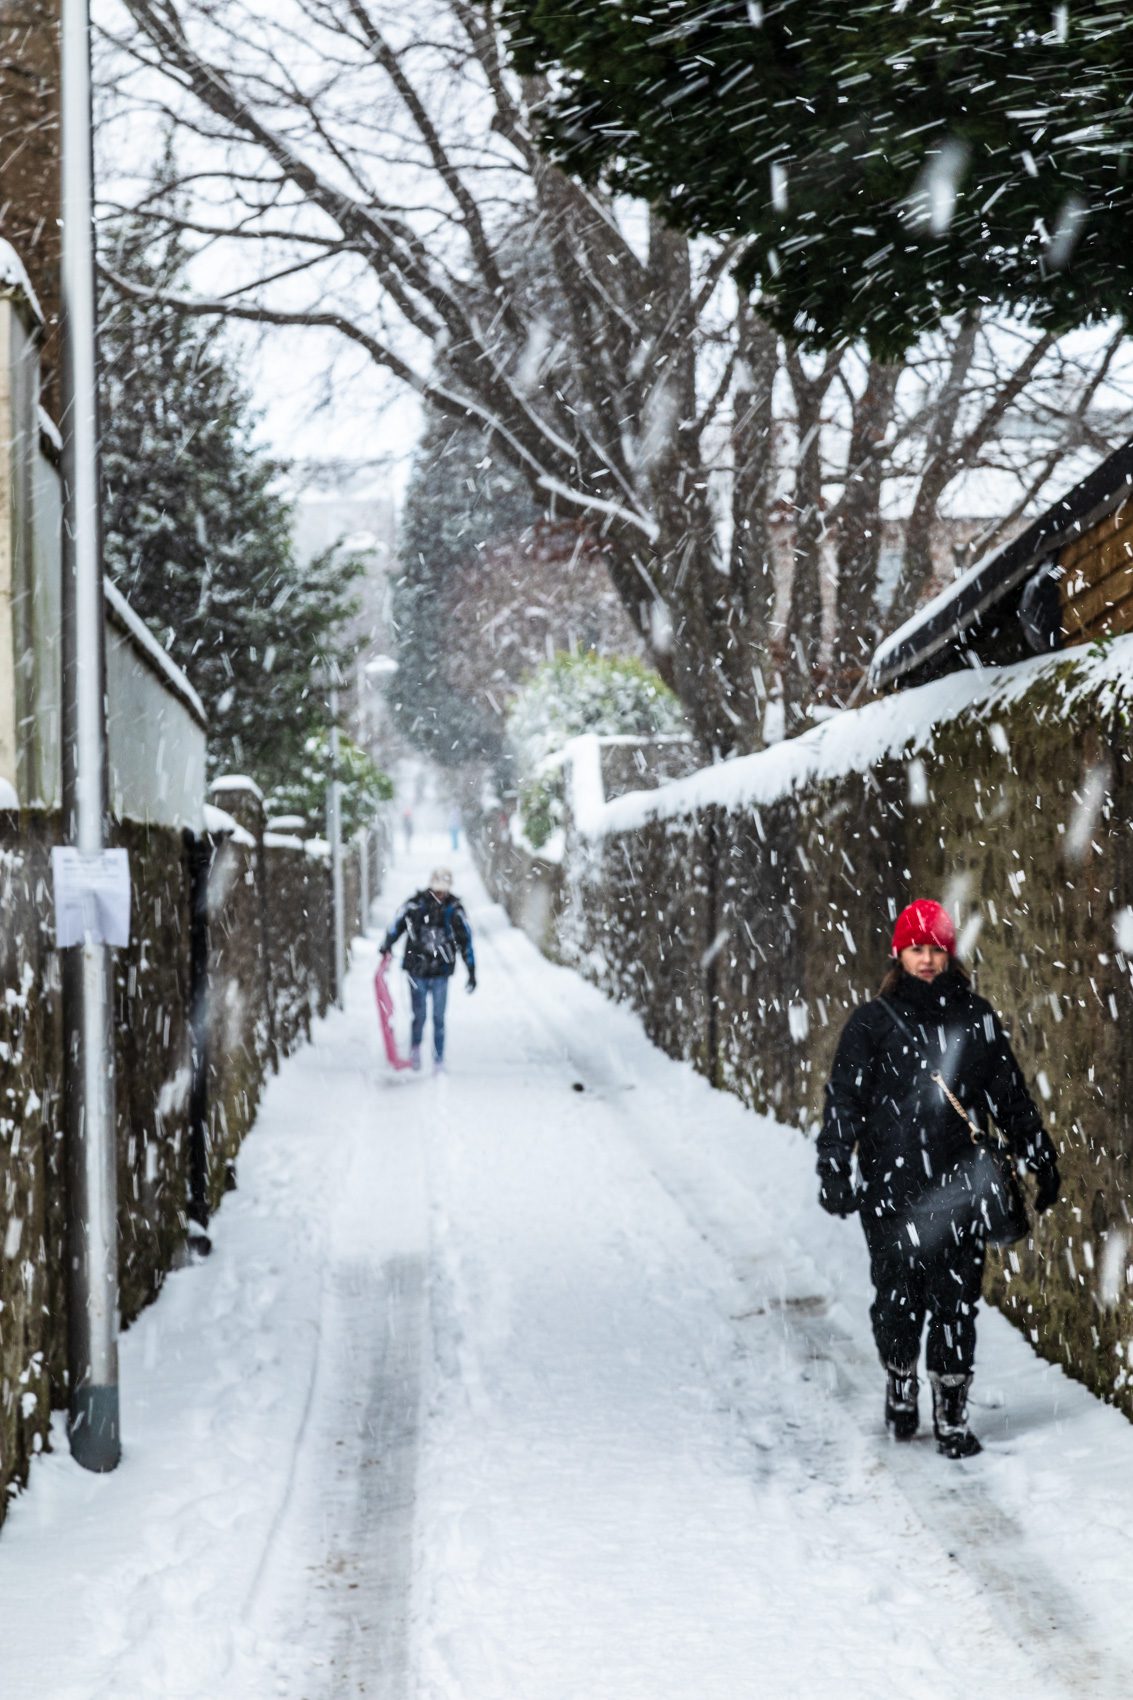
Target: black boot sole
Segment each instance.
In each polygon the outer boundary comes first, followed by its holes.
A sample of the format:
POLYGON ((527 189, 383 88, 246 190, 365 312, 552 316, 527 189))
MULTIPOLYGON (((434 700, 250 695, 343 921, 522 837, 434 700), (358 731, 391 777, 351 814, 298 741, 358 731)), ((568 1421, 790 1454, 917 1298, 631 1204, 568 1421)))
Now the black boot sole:
POLYGON ((953 1460, 960 1460, 976 1456, 982 1452, 983 1448, 977 1437, 970 1433, 961 1435, 941 1437, 937 1435, 937 1450, 943 1456, 953 1460))

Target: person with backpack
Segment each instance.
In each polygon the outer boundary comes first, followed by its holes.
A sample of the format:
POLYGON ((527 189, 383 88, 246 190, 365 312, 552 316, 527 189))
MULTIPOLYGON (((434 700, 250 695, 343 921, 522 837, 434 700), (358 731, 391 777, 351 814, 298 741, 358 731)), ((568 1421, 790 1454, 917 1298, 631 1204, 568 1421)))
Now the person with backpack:
POLYGON ((452 891, 452 874, 447 868, 434 869, 428 887, 418 891, 403 904, 383 939, 380 949, 383 962, 387 962, 399 937, 407 935, 403 966, 409 979, 412 1013, 410 1064, 415 1071, 421 1068, 421 1050, 430 999, 432 1004, 433 1045, 435 1069, 440 1073, 444 1069, 445 1021, 448 989, 459 951, 467 970, 467 991, 475 991, 477 982, 471 928, 461 900, 452 891))
MULTIPOLYGON (((981 1139, 992 1116, 1010 1152, 1007 1186, 1016 1188, 1013 1163, 1021 1160, 1037 1179, 1035 1207, 1040 1213, 1055 1204, 1061 1187, 1056 1155, 996 1011, 974 992, 956 953, 955 927, 946 911, 935 901, 917 900, 898 916, 892 939, 892 962, 877 997, 854 1010, 841 1034, 826 1090, 825 1113, 817 1144, 820 1204, 834 1216, 860 1215, 869 1252, 874 1299, 870 1312, 874 1338, 886 1375, 885 1422, 896 1440, 910 1441, 918 1429, 918 1367, 922 1329, 928 1316, 927 1356, 937 1450, 952 1460, 969 1457, 982 1450, 966 1416, 986 1247, 1000 1221, 989 1205, 1003 1205, 996 1188, 1004 1174, 981 1139), (856 1155, 861 1187, 855 1187, 852 1160, 856 1155)), ((1007 1224, 996 1244, 1020 1236, 1020 1227, 1007 1224)))

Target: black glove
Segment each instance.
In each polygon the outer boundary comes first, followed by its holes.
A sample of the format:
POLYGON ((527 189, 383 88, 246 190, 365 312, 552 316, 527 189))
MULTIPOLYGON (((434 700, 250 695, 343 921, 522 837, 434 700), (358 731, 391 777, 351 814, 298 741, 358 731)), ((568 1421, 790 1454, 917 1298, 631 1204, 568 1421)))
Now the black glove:
POLYGON ((1061 1185, 1060 1173, 1056 1162, 1051 1160, 1036 1172, 1035 1210, 1040 1215, 1053 1206, 1059 1197, 1061 1185))
POLYGON ((475 969, 471 967, 468 971, 468 976, 466 988, 466 992, 470 994, 476 990, 477 983, 475 969))
POLYGON ((851 1176, 846 1170, 831 1169, 820 1172, 820 1184, 819 1203, 827 1213, 843 1218, 850 1216, 857 1211, 859 1203, 851 1176))

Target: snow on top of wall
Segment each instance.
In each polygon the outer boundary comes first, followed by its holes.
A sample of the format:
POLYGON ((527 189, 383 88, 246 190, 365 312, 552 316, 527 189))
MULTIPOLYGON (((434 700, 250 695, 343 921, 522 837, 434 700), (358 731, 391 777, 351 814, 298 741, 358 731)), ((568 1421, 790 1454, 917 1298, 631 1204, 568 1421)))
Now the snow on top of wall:
POLYGON ((185 701, 203 726, 207 726, 207 718, 202 701, 187 678, 109 578, 104 578, 105 597, 110 613, 126 630, 136 645, 163 675, 175 694, 185 701))
MULTIPOLYGON (((571 814, 576 829, 585 836, 596 836, 604 830, 603 817, 605 806, 605 794, 601 763, 601 741, 596 734, 584 734, 570 741, 563 752, 569 759, 571 814)), ((641 797, 644 793, 629 793, 634 797, 641 797)))
POLYGON ((1125 693, 1133 693, 1133 634, 1126 634, 1104 650, 1089 645, 995 669, 967 669, 840 714, 763 751, 712 766, 651 791, 629 793, 607 804, 594 794, 593 762, 598 752, 585 749, 587 740, 575 740, 572 750, 572 812, 576 829, 587 837, 638 829, 647 822, 681 818, 715 804, 731 809, 766 806, 811 783, 869 769, 882 761, 928 749, 939 727, 974 709, 989 718, 1021 701, 1040 681, 1061 677, 1060 694, 1067 709, 1085 698, 1094 698, 1104 711, 1125 693))
POLYGON ((256 839, 228 813, 215 805, 205 802, 203 815, 205 830, 211 834, 228 834, 234 842, 254 849, 256 839))
POLYGON ((58 454, 62 454, 63 446, 62 434, 52 418, 43 407, 39 406, 37 410, 38 427, 41 435, 47 439, 58 454))
POLYGON ((293 834, 270 830, 265 830, 263 838, 264 847, 270 849, 288 849, 301 851, 305 848, 303 839, 293 834))
POLYGON ((260 787, 250 776, 242 775, 225 774, 217 777, 212 782, 210 789, 214 792, 239 791, 250 791, 262 801, 263 793, 260 787))
POLYGON ((16 251, 7 240, 0 238, 0 289, 17 293, 22 297, 41 326, 47 322, 25 267, 16 251))

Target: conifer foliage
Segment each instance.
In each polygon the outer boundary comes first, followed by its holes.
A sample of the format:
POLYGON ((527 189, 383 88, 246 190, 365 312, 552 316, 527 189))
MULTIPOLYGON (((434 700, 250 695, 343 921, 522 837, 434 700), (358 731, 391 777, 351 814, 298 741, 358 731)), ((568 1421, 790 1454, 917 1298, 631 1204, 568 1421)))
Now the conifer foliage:
POLYGON ((402 514, 399 554, 402 569, 394 588, 394 615, 398 629, 400 670, 392 696, 398 722, 413 742, 445 765, 474 759, 496 760, 502 750, 503 724, 487 706, 452 688, 446 663, 452 649, 469 641, 469 633, 455 629, 451 616, 452 580, 471 564, 488 540, 523 529, 540 516, 523 476, 490 455, 487 433, 471 425, 456 425, 432 413, 416 454, 402 514))
POLYGON ((340 633, 353 608, 351 585, 359 566, 333 550, 305 566, 294 558, 290 507, 278 490, 281 468, 254 444, 255 418, 238 374, 239 353, 214 324, 184 315, 146 297, 144 290, 179 291, 187 254, 175 233, 154 240, 153 228, 128 220, 101 247, 104 276, 100 342, 104 546, 107 571, 201 695, 209 716, 209 769, 247 771, 269 790, 287 781, 302 764, 305 743, 325 722, 325 703, 312 679, 320 663, 342 654, 340 633))
POLYGON ((611 0, 565 7, 560 0, 497 0, 520 69, 551 78, 543 116, 554 159, 592 181, 646 198, 677 227, 744 240, 740 276, 761 286, 763 311, 783 333, 823 347, 861 336, 876 354, 897 355, 945 314, 972 311, 988 301, 1024 311, 1053 332, 1133 310, 1133 277, 1128 242, 1133 184, 1127 165, 1133 136, 1129 75, 1133 22, 1125 0, 1074 6, 1043 0, 753 0, 611 0))

